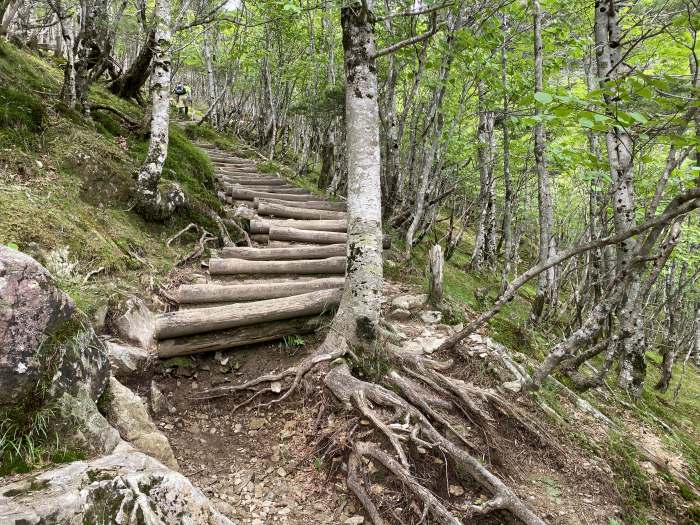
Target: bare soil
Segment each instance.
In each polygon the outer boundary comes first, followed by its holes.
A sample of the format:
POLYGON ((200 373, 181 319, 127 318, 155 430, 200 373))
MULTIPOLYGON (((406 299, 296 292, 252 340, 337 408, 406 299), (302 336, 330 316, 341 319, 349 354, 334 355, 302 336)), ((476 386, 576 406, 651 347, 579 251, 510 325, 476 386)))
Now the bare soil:
MULTIPOLYGON (((343 450, 323 450, 319 443, 342 443, 342 435, 322 440, 322 434, 342 433, 348 422, 340 411, 333 411, 333 401, 313 376, 306 381, 304 390, 279 405, 264 406, 273 398, 272 392, 233 412, 236 405, 247 398, 242 395, 199 402, 198 393, 226 384, 236 384, 296 365, 318 345, 323 334, 305 337, 297 348, 292 342, 271 343, 157 363, 152 373, 128 385, 147 399, 152 380, 165 395, 168 407, 155 420, 170 441, 183 473, 203 490, 224 514, 244 524, 328 524, 361 523, 362 510, 345 485, 343 450), (322 422, 318 416, 321 407, 332 408, 324 412, 322 422)), ((612 480, 612 470, 603 458, 593 457, 535 405, 513 393, 511 401, 536 419, 551 439, 542 443, 526 433, 506 417, 495 422, 498 437, 484 448, 483 460, 549 523, 566 525, 608 525, 620 517, 622 505, 612 480)), ((444 460, 427 453, 416 470, 426 477, 444 478, 434 492, 456 508, 484 500, 488 496, 444 468, 444 460)), ((371 464, 373 495, 384 507, 405 505, 405 491, 371 464)), ((477 348, 472 362, 461 362, 451 371, 456 377, 485 387, 495 384, 477 348)), ((411 340, 444 335, 451 328, 438 324, 426 325, 416 314, 409 319, 392 323, 411 340)), ((602 431, 590 417, 569 407, 581 430, 593 435, 602 431)), ((464 523, 500 524, 513 522, 505 513, 467 518, 464 523)), ((387 296, 416 291, 409 287, 387 284, 387 296)), ((485 439, 478 428, 466 428, 476 442, 485 439)), ((421 513, 415 502, 415 524, 421 521, 421 513)))

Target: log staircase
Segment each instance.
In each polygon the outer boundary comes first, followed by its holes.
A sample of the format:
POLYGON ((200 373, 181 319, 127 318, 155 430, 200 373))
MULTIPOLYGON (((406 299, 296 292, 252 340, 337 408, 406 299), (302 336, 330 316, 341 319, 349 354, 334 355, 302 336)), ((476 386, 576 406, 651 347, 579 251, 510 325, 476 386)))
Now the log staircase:
POLYGON ((182 285, 171 291, 171 296, 178 304, 178 310, 158 315, 155 328, 159 357, 164 358, 224 349, 274 340, 288 336, 312 332, 329 320, 329 316, 339 303, 343 287, 346 262, 346 208, 344 202, 333 202, 290 184, 278 175, 259 173, 255 161, 234 156, 211 145, 200 144, 208 153, 214 165, 219 197, 234 209, 237 217, 246 217, 247 230, 253 246, 224 247, 212 255, 207 264, 208 272, 199 283, 182 285))

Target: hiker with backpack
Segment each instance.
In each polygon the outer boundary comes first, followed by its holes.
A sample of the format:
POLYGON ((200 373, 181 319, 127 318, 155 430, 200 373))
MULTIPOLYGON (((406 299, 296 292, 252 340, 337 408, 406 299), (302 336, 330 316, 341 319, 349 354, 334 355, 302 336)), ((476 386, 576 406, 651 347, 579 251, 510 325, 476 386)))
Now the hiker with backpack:
POLYGON ((178 115, 187 115, 187 106, 186 102, 188 95, 188 91, 187 87, 182 82, 178 82, 174 90, 174 93, 176 97, 176 103, 177 111, 178 115))

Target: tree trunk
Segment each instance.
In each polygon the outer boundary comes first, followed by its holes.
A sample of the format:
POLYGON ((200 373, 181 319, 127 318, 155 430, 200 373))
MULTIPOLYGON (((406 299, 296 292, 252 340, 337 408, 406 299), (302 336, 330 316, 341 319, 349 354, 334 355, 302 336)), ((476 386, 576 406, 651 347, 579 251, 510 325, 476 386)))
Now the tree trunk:
MULTIPOLYGON (((545 130, 542 120, 538 120, 535 125, 534 132, 534 151, 538 180, 539 232, 539 261, 543 262, 556 254, 555 240, 553 234, 553 201, 551 193, 550 182, 545 158, 546 148, 545 130)), ((554 267, 538 275, 538 284, 532 312, 532 318, 536 323, 541 317, 546 305, 551 305, 555 298, 556 276, 554 267)), ((539 0, 533 0, 534 42, 534 55, 535 93, 543 92, 543 57, 542 52, 543 48, 541 27, 542 19, 542 14, 539 0)), ((535 117, 541 119, 544 111, 536 104, 535 117)))
POLYGON ((169 110, 171 63, 170 0, 156 0, 155 9, 155 39, 150 91, 152 99, 151 131, 148 153, 137 175, 136 200, 136 209, 147 220, 162 221, 170 217, 176 209, 184 204, 185 196, 180 187, 173 183, 165 190, 159 187, 163 167, 168 153, 169 133, 169 110))
POLYGON ((428 255, 429 285, 428 295, 430 303, 437 307, 441 306, 443 302, 443 273, 444 261, 441 248, 439 244, 435 244, 430 250, 428 255))
POLYGON ((502 23, 503 43, 501 49, 501 81, 503 92, 503 117, 501 121, 503 136, 503 167, 504 189, 503 220, 503 232, 502 236, 503 250, 503 265, 501 277, 502 283, 502 291, 506 289, 510 280, 513 248, 512 235, 512 216, 513 194, 511 185, 510 164, 510 133, 507 66, 507 30, 508 26, 507 17, 504 13, 502 23))
POLYGON ((331 332, 339 335, 347 341, 368 344, 376 339, 380 312, 383 282, 379 122, 376 67, 372 57, 375 49, 370 2, 341 8, 345 73, 346 83, 345 87, 348 167, 348 234, 337 234, 347 237, 348 266, 345 287, 339 310, 332 323, 331 332))
POLYGON ((459 25, 461 20, 450 19, 449 23, 450 27, 447 36, 447 49, 443 57, 439 77, 439 87, 433 94, 427 116, 427 121, 433 120, 433 131, 431 141, 427 148, 420 176, 419 185, 415 197, 415 208, 412 220, 406 232, 404 257, 407 261, 410 257, 416 231, 423 217, 425 206, 425 199, 436 154, 442 134, 444 120, 441 114, 441 110, 448 76, 450 71, 453 58, 454 29, 459 25))
MULTIPOLYGON (((205 65, 207 72, 207 90, 209 107, 213 107, 217 98, 215 77, 214 76, 213 66, 209 38, 209 32, 204 30, 203 39, 203 49, 202 49, 205 65)), ((214 111, 210 116, 211 123, 215 128, 217 125, 217 115, 214 111)))
POLYGON ((7 35, 10 25, 23 1, 24 0, 0 0, 0 37, 7 35))
MULTIPOLYGON (((606 134, 607 154, 612 186, 613 210, 613 221, 616 233, 623 233, 636 225, 633 180, 633 140, 624 127, 615 126, 609 128, 606 134)), ((645 341, 639 313, 638 295, 640 290, 640 279, 637 270, 627 286, 626 295, 619 313, 621 338, 620 339, 620 362, 618 383, 621 388, 632 390, 635 395, 640 392, 645 372, 645 341)), ((600 3, 595 10, 595 35, 598 75, 601 85, 606 91, 604 99, 606 113, 613 117, 619 109, 617 100, 613 93, 608 92, 608 83, 613 83, 621 77, 619 68, 622 62, 621 38, 617 18, 616 0, 608 0, 600 3)), ((618 246, 616 263, 618 271, 627 269, 638 246, 636 238, 630 237, 618 246)))
POLYGON ((495 179, 493 175, 495 139, 494 135, 495 113, 491 110, 485 109, 486 103, 485 99, 486 89, 484 81, 479 81, 478 85, 479 101, 479 120, 477 134, 477 154, 480 177, 479 208, 475 237, 474 247, 471 260, 471 264, 474 269, 479 270, 486 264, 490 267, 494 264, 495 250, 495 179))
POLYGON ((123 98, 128 99, 133 98, 142 104, 141 90, 148 78, 151 71, 151 64, 156 43, 155 30, 148 31, 148 33, 145 41, 136 59, 122 75, 110 84, 109 88, 111 92, 123 98))

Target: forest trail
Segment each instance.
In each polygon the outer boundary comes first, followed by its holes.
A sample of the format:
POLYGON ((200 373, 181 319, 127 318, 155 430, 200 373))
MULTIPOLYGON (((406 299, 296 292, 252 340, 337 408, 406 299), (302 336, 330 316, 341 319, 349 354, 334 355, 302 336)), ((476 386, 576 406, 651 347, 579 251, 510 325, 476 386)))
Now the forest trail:
POLYGON ((219 197, 227 206, 228 215, 245 224, 250 232, 250 248, 224 247, 202 263, 210 270, 196 275, 196 284, 184 284, 170 292, 179 303, 176 311, 160 315, 156 325, 164 330, 186 331, 187 335, 158 339, 158 351, 164 372, 131 387, 144 392, 154 386, 165 394, 167 409, 160 411, 157 423, 169 438, 184 473, 209 496, 222 513, 243 524, 358 523, 357 508, 349 501, 345 488, 328 482, 327 473, 314 466, 314 449, 308 438, 308 422, 313 420, 314 397, 306 407, 306 400, 265 408, 262 399, 247 410, 231 411, 231 399, 198 401, 199 392, 292 366, 315 348, 319 335, 300 336, 315 331, 337 307, 343 285, 345 243, 323 243, 324 227, 331 227, 334 235, 342 235, 341 219, 297 219, 285 216, 339 210, 343 205, 288 185, 280 176, 260 173, 254 161, 236 156, 207 144, 200 144, 214 162, 219 197), (278 239, 277 231, 286 236, 307 232, 321 235, 321 242, 299 242, 278 239), (287 212, 281 215, 267 210, 266 205, 279 205, 287 212))
POLYGON ((326 315, 337 307, 344 283, 345 263, 345 204, 316 196, 305 190, 291 185, 279 176, 258 172, 255 161, 234 156, 207 144, 203 144, 215 167, 219 198, 234 208, 228 212, 246 224, 248 247, 225 246, 204 263, 209 270, 197 283, 183 285, 172 291, 172 297, 178 304, 178 310, 158 316, 156 323, 159 356, 165 358, 223 349, 295 336, 314 331, 326 315))
MULTIPOLYGON (((179 303, 177 310, 158 316, 157 329, 162 333, 157 345, 162 371, 129 386, 152 399, 154 388, 164 394, 165 407, 155 411, 159 428, 168 436, 183 473, 208 495, 223 514, 246 525, 281 523, 293 525, 318 524, 358 524, 368 522, 347 488, 340 463, 326 464, 336 452, 319 446, 334 432, 342 432, 346 421, 338 419, 336 430, 318 424, 327 396, 317 382, 307 382, 302 395, 281 404, 269 404, 269 396, 209 397, 207 392, 242 383, 295 366, 311 354, 322 339, 331 311, 339 301, 345 263, 335 265, 345 252, 345 241, 331 242, 333 235, 343 235, 342 218, 310 217, 322 211, 340 211, 344 204, 315 196, 286 183, 280 176, 260 173, 254 162, 202 144, 215 165, 219 196, 227 205, 227 215, 245 223, 250 235, 250 247, 224 247, 203 262, 209 271, 195 274, 195 284, 184 284, 168 292, 179 303), (293 196, 295 201, 270 198, 269 194, 293 196)), ((517 492, 553 524, 603 523, 618 511, 612 489, 606 480, 610 468, 602 461, 585 462, 582 469, 576 453, 564 459, 537 446, 523 448, 519 431, 507 424, 501 431, 514 434, 517 453, 529 458, 524 469, 519 457, 510 475, 518 479, 517 492), (579 521, 582 514, 591 521, 579 521)), ((426 310, 419 289, 387 281, 384 288, 384 312, 404 341, 404 349, 430 354, 460 327, 441 324, 441 312, 426 310)), ((465 347, 471 356, 485 356, 499 348, 487 337, 474 335, 465 347)), ((442 496, 457 503, 467 494, 478 498, 478 490, 452 480, 442 496)), ((478 523, 500 523, 501 516, 483 517, 478 523)), ((390 499, 394 497, 392 488, 377 486, 390 499)), ((274 383, 262 393, 276 394, 274 383)), ((472 375, 468 367, 459 374, 472 375)), ((360 426, 370 422, 358 420, 360 426)))

